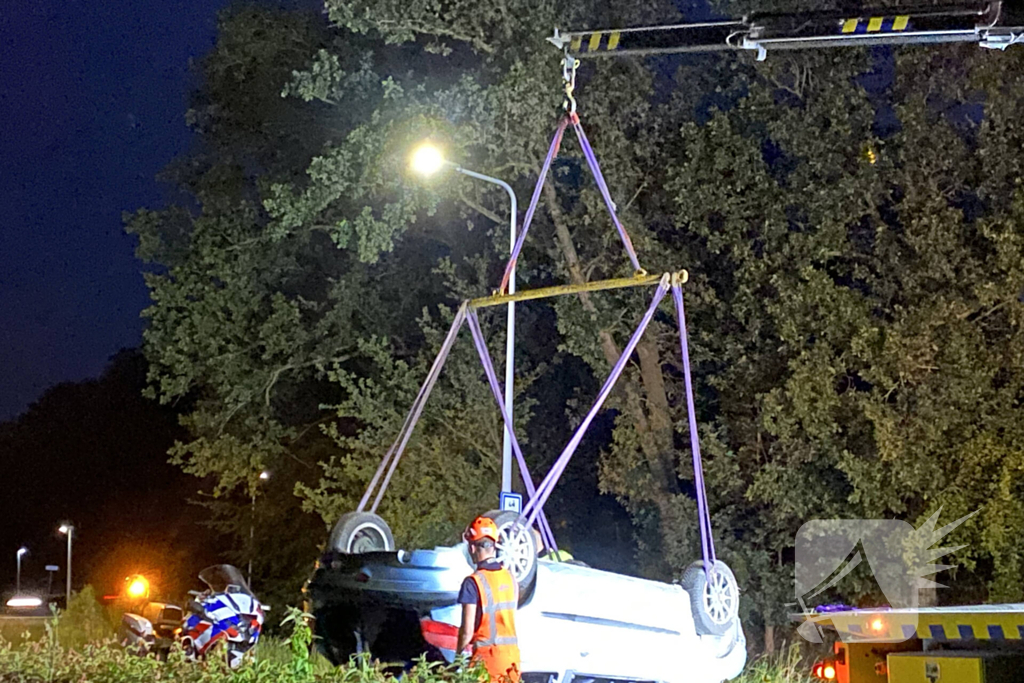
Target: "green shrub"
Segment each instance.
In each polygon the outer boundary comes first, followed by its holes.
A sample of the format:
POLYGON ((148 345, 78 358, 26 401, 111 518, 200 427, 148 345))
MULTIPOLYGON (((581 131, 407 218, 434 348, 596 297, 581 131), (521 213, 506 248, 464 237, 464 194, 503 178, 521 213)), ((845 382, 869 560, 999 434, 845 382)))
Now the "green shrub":
MULTIPOLYGON (((97 633, 101 632, 100 624, 90 603, 83 598, 81 606, 66 613, 48 623, 46 633, 37 640, 0 641, 0 683, 279 683, 396 683, 386 664, 363 657, 353 659, 348 666, 334 667, 311 649, 312 635, 301 614, 294 610, 287 621, 293 627, 290 640, 262 640, 253 661, 232 673, 223 660, 213 659, 199 664, 187 661, 180 650, 173 650, 167 662, 132 656, 103 634, 99 640, 73 645, 63 638, 80 638, 91 629, 97 633)), ((403 677, 403 683, 478 683, 479 668, 430 664, 421 661, 403 677)))
POLYGON ((115 638, 116 631, 108 612, 99 602, 92 587, 88 585, 79 592, 72 595, 67 607, 58 617, 55 636, 64 648, 81 648, 90 643, 96 643, 115 638))

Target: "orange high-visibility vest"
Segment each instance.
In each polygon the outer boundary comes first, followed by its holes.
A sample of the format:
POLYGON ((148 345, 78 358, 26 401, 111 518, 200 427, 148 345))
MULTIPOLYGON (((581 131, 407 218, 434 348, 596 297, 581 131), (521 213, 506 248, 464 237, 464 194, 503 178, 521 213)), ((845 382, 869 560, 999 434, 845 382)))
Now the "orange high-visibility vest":
POLYGON ((520 653, 517 640, 514 615, 518 604, 518 588, 515 580, 507 569, 502 568, 497 570, 478 570, 471 575, 477 587, 480 598, 481 620, 472 637, 473 659, 484 663, 493 683, 506 680, 516 683, 520 680, 520 653))

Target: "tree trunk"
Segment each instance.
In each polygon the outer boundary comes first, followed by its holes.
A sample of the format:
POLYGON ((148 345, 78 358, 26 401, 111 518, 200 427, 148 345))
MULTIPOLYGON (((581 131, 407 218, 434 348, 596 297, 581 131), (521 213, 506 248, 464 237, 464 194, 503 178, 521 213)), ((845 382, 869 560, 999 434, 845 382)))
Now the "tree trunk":
MULTIPOLYGON (((672 518, 672 502, 675 495, 680 493, 672 447, 672 420, 656 341, 645 337, 636 348, 640 363, 640 376, 643 393, 642 397, 636 381, 625 372, 618 383, 624 394, 624 404, 637 432, 643 453, 655 485, 649 496, 659 510, 663 539, 667 530, 666 526, 672 518)), ((566 263, 572 284, 586 283, 565 216, 560 207, 552 184, 548 180, 543 187, 544 194, 555 229, 556 237, 566 263)), ((611 367, 618 361, 621 353, 609 330, 599 330, 599 340, 603 355, 611 367)), ((597 311, 589 292, 583 292, 578 295, 585 310, 592 313, 597 311)))
POLYGON ((775 651, 775 626, 771 624, 766 624, 764 631, 764 655, 772 655, 775 651))

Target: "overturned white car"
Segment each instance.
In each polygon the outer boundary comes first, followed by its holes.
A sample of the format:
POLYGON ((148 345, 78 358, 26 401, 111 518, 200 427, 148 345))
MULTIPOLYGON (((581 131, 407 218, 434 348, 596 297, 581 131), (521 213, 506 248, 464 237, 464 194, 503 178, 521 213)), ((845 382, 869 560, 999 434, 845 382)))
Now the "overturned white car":
MULTIPOLYGON (((699 562, 690 567, 679 584, 667 584, 598 570, 580 564, 538 560, 532 535, 512 533, 516 513, 490 512, 503 535, 498 555, 519 581, 521 598, 516 620, 525 683, 569 683, 572 679, 714 683, 737 676, 746 663, 746 642, 738 617, 738 589, 730 569, 720 562, 707 574, 699 562)), ((379 516, 353 512, 340 520, 307 588, 320 650, 336 664, 366 650, 383 661, 409 662, 425 653, 430 660, 453 662, 461 611, 456 601, 461 581, 473 571, 465 543, 431 550, 394 550, 390 532, 379 516)))

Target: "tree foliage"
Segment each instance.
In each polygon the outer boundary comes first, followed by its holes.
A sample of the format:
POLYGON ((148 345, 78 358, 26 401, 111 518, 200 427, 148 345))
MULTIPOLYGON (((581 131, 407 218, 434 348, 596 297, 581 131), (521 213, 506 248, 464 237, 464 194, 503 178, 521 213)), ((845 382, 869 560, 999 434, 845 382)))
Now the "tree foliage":
MULTIPOLYGON (((817 517, 901 517, 917 525, 941 505, 950 516, 981 510, 962 530, 960 559, 994 597, 1016 598, 1024 510, 1020 507, 1021 291, 1021 134, 1014 122, 1024 96, 1020 55, 943 47, 878 53, 854 51, 773 56, 765 65, 740 57, 589 62, 580 73, 580 113, 641 259, 650 272, 688 268, 687 296, 707 483, 720 554, 736 568, 757 620, 781 624, 790 595, 793 539, 800 524, 817 517), (891 84, 867 89, 864 74, 892 74, 891 84)), ((505 197, 488 186, 450 175, 426 187, 409 178, 403 164, 412 142, 429 135, 445 147, 450 158, 510 181, 526 196, 540 167, 561 101, 558 56, 543 40, 551 26, 631 25, 673 17, 659 2, 611 10, 589 3, 505 2, 490 6, 327 0, 330 28, 307 18, 248 10, 226 17, 219 46, 207 63, 207 103, 193 115, 208 150, 183 175, 200 208, 137 213, 129 228, 140 236, 140 255, 166 268, 148 276, 154 300, 146 339, 154 391, 164 402, 194 394, 197 408, 187 419, 193 437, 175 455, 192 473, 215 476, 221 491, 252 484, 255 471, 285 457, 321 465, 296 490, 327 522, 355 501, 404 417, 458 299, 494 288, 503 254, 505 197), (250 88, 237 71, 259 73, 283 99, 254 109, 267 90, 250 88), (257 24, 292 28, 262 33, 257 47, 240 40, 257 24), (215 90, 222 79, 236 79, 223 95, 215 90), (238 112, 232 88, 247 93, 238 112)), ((697 532, 678 341, 670 316, 657 317, 607 407, 615 426, 601 450, 600 488, 618 498, 636 521, 642 571, 663 577, 681 572, 696 555, 697 532)), ((442 541, 493 497, 501 430, 471 349, 462 340, 383 509, 405 541, 442 541)), ((586 386, 609 371, 649 295, 631 291, 563 299, 531 309, 521 344, 523 388, 542 414, 565 410, 566 428, 530 441, 530 461, 544 466, 590 400, 582 394, 569 403, 546 383, 545 372, 576 357, 574 383, 586 386)), ((568 135, 521 260, 521 278, 533 285, 627 275, 630 269, 586 166, 568 135)), ((871 587, 858 586, 851 597, 871 598, 871 587)))

